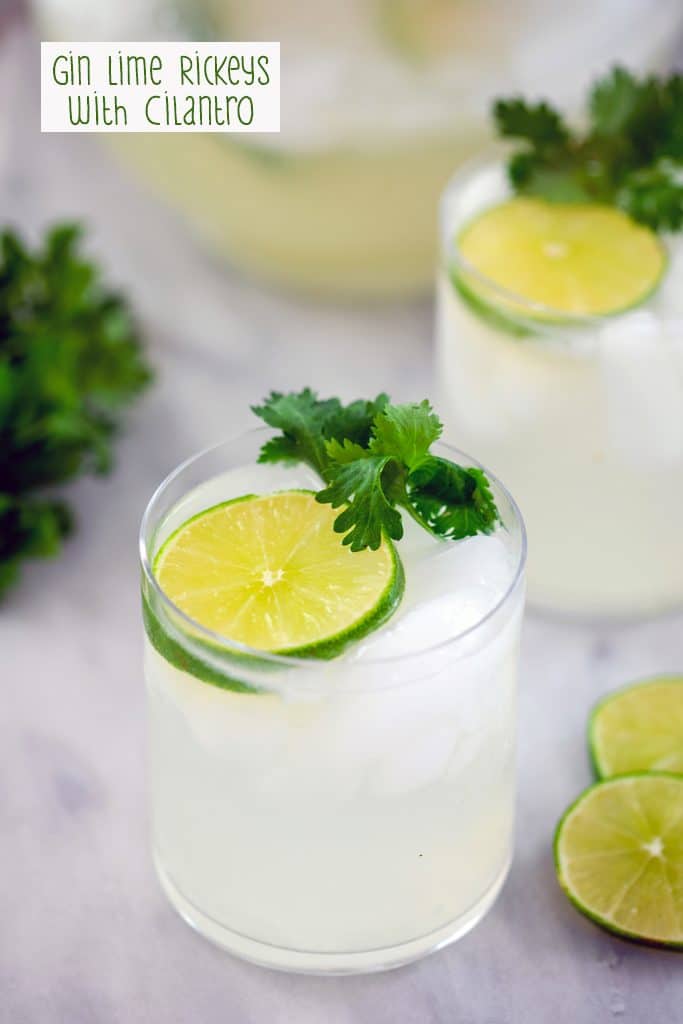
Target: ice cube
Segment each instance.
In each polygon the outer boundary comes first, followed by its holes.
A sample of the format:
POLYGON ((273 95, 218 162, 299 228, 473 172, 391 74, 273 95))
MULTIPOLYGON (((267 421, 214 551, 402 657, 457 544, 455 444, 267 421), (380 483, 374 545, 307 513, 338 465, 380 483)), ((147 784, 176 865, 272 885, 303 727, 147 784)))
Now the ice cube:
POLYGON ((177 668, 164 659, 148 641, 145 646, 145 661, 147 682, 154 700, 160 702, 159 706, 172 704, 180 715, 186 727, 205 751, 214 756, 228 758, 236 762, 248 760, 256 755, 269 756, 284 745, 286 720, 282 711, 282 700, 272 695, 238 693, 209 684, 177 668))
POLYGON ((489 588, 501 597, 510 578, 510 558, 501 537, 480 535, 456 541, 448 540, 436 540, 420 530, 430 543, 419 556, 412 559, 407 556, 405 560, 409 567, 406 583, 407 607, 446 595, 462 591, 466 596, 471 586, 489 588))
POLYGON ((363 660, 397 656, 422 651, 453 638, 477 623, 496 605, 505 591, 511 575, 510 556, 502 539, 495 536, 477 536, 457 541, 437 540, 413 523, 406 532, 407 548, 401 547, 406 573, 406 589, 401 606, 386 626, 366 638, 351 655, 352 659, 363 660), (412 530, 418 530, 426 540, 420 548, 412 530))
POLYGON ((464 592, 449 594, 421 602, 400 616, 394 625, 383 629, 366 639, 357 652, 358 659, 391 657, 419 652, 444 642, 464 631, 481 619, 491 604, 491 590, 473 584, 464 592))

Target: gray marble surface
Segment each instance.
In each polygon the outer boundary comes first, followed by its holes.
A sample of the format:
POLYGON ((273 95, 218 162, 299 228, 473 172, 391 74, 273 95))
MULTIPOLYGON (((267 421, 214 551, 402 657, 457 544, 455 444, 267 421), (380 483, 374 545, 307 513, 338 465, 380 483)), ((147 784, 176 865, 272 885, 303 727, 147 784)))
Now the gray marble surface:
POLYGON ((598 695, 638 675, 683 667, 682 617, 623 628, 580 627, 528 618, 524 636, 521 679, 518 830, 514 867, 502 895, 485 921, 458 945, 391 974, 341 979, 315 979, 265 971, 225 956, 188 929, 161 898, 148 853, 145 781, 145 731, 135 533, 151 488, 184 456, 248 424, 247 404, 270 388, 309 384, 348 396, 385 387, 399 397, 420 397, 430 388, 430 306, 395 310, 334 310, 291 301, 237 280, 203 253, 170 213, 121 174, 95 139, 82 136, 39 136, 36 45, 20 28, 0 38, 0 214, 32 234, 55 217, 82 216, 92 225, 91 244, 115 278, 135 295, 159 378, 133 412, 118 450, 118 469, 108 480, 85 480, 70 490, 81 525, 57 561, 31 565, 0 612, 0 1023, 5 1024, 252 1024, 513 1024, 674 1023, 683 1019, 683 962, 675 955, 632 946, 603 934, 571 909, 555 883, 551 851, 552 827, 566 805, 590 779, 583 734, 588 708, 598 695))

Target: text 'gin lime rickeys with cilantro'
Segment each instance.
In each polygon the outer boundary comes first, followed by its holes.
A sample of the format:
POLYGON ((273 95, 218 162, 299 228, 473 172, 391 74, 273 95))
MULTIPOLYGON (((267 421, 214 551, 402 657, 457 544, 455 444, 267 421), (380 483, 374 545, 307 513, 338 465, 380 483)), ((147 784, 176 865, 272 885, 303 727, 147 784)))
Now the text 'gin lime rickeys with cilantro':
POLYGON ((595 85, 590 97, 587 130, 577 135, 548 104, 528 105, 520 100, 500 101, 494 110, 501 135, 523 141, 507 163, 482 163, 455 177, 442 203, 443 269, 439 285, 438 358, 444 417, 448 430, 466 450, 474 451, 512 487, 529 529, 529 597, 534 604, 565 613, 605 616, 652 614, 683 603, 683 357, 683 77, 639 80, 617 69, 595 85))
POLYGON ((264 964, 299 970, 335 972, 386 968, 414 958, 462 935, 484 915, 503 883, 511 857, 514 793, 515 687, 525 551, 524 530, 515 506, 500 483, 440 440, 441 425, 427 403, 393 406, 385 396, 346 405, 304 392, 272 396, 256 411, 272 430, 259 429, 189 460, 165 481, 150 502, 141 531, 154 849, 159 877, 172 903, 199 931, 232 952, 264 964))

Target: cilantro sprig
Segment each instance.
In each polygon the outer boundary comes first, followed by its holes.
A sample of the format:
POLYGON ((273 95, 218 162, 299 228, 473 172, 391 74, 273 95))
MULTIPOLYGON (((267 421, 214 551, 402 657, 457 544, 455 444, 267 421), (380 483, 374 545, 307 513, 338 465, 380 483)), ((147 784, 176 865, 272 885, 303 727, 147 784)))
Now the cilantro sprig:
POLYGON ((683 227, 683 75, 637 77, 623 68, 617 67, 593 86, 588 99, 587 126, 584 131, 573 130, 559 112, 546 103, 531 104, 520 98, 501 99, 495 103, 493 113, 499 134, 506 138, 522 140, 526 145, 512 154, 508 163, 509 178, 516 191, 554 201, 595 201, 618 206, 635 219, 658 231, 677 231, 683 227))
POLYGON ((333 526, 353 551, 379 548, 384 534, 397 541, 403 536, 402 508, 424 528, 437 537, 456 539, 492 531, 500 518, 486 475, 478 468, 464 467, 431 453, 431 446, 441 435, 443 426, 428 402, 393 405, 384 393, 369 401, 360 400, 344 406, 337 398, 321 400, 308 388, 298 393, 283 394, 275 392, 252 410, 270 426, 282 431, 262 446, 259 462, 303 462, 314 468, 326 485, 316 495, 317 501, 342 509, 333 526))
POLYGON ((16 578, 22 559, 55 554, 72 526, 73 514, 62 498, 54 496, 54 488, 84 472, 107 473, 112 463, 111 442, 120 422, 121 408, 145 387, 150 378, 138 335, 126 303, 102 284, 99 270, 79 253, 79 229, 68 224, 49 232, 41 249, 31 252, 13 232, 0 233, 0 595, 16 578))

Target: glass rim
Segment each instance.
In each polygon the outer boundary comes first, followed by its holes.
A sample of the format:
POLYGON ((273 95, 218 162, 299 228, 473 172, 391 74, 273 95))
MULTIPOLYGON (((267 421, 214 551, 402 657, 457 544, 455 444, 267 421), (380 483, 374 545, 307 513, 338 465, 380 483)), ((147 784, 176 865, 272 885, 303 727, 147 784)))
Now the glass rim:
MULTIPOLYGON (((338 658, 326 659, 306 658, 260 650, 209 629, 181 610, 165 593, 153 571, 153 555, 146 537, 154 527, 155 506, 169 488, 191 466, 203 458, 241 439, 274 434, 268 426, 252 428, 206 447, 188 457, 167 474, 150 497, 142 517, 138 538, 138 548, 141 568, 145 579, 164 609, 172 615, 190 634, 192 640, 198 639, 216 650, 216 656, 229 655, 255 658, 265 667, 281 667, 318 671, 323 667, 342 660, 344 651, 338 658)), ((471 465, 484 471, 491 484, 498 488, 509 504, 514 520, 520 530, 520 549, 514 569, 502 595, 482 616, 465 629, 435 644, 407 652, 381 657, 365 658, 357 663, 358 670, 394 665, 443 650, 477 633, 506 605, 515 593, 523 577, 527 559, 527 533, 525 523, 518 505, 504 484, 480 462, 446 442, 439 441, 449 452, 465 458, 471 465)))
MULTIPOLYGON (((459 246, 460 231, 452 232, 448 224, 448 208, 454 196, 485 171, 500 169, 506 182, 505 167, 506 154, 498 149, 491 147, 482 154, 461 164, 445 185, 439 201, 439 214, 443 254, 447 260, 447 270, 454 266, 460 269, 489 295, 500 300, 506 310, 518 314, 521 320, 538 334, 551 334, 556 336, 587 328, 601 329, 610 325, 621 316, 626 316, 642 311, 640 303, 616 313, 594 314, 571 314, 529 299, 503 286, 479 270, 463 256, 459 246)), ((502 199, 482 206, 481 212, 501 204, 502 199)), ((468 219, 463 226, 471 221, 474 217, 468 219)), ((515 195, 510 188, 510 197, 515 195)))

